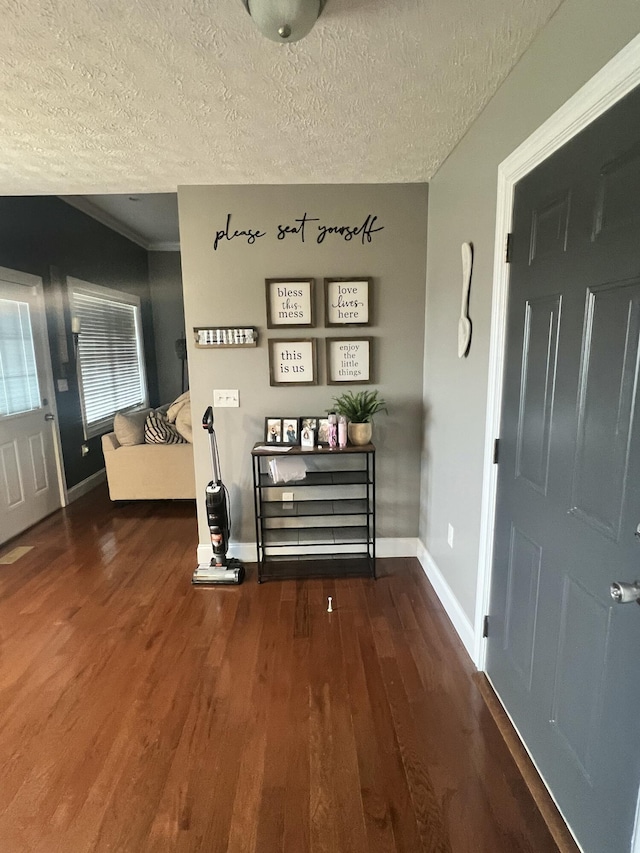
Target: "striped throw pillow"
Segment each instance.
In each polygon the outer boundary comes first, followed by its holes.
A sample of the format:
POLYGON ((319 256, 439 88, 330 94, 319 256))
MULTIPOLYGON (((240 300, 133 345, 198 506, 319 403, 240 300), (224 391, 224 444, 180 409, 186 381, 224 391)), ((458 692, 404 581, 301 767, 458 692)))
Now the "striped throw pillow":
POLYGON ((184 438, 180 435, 175 426, 167 421, 166 416, 159 412, 151 412, 147 417, 144 429, 144 437, 145 443, 152 444, 170 444, 187 443, 184 438))

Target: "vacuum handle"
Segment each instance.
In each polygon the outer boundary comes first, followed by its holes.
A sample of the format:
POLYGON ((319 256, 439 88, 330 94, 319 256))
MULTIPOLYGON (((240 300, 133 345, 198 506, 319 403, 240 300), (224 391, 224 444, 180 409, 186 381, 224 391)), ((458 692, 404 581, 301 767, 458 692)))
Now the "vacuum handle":
POLYGON ((213 420, 214 422, 213 413, 213 409, 210 405, 206 410, 203 416, 202 421, 202 428, 211 433, 213 433, 213 420))
POLYGON ((202 420, 202 427, 209 433, 210 445, 210 454, 212 473, 213 478, 212 482, 217 485, 221 485, 220 472, 220 468, 217 444, 215 433, 213 425, 214 419, 212 406, 209 406, 204 413, 202 420))

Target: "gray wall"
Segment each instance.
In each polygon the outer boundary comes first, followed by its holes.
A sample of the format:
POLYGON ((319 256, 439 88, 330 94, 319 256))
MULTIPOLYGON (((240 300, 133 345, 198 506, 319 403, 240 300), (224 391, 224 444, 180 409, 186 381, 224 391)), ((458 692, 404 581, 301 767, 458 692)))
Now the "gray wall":
POLYGON ((640 30, 640 5, 633 0, 566 0, 535 41, 430 184, 424 402, 428 415, 425 428, 420 536, 468 617, 473 621, 479 555, 483 457, 484 449, 497 175, 497 166, 640 30), (460 244, 471 240, 475 249, 471 302, 473 341, 468 359, 457 360, 456 329, 460 306, 461 273, 460 244), (447 547, 447 523, 455 526, 454 549, 447 547))
MULTIPOLYGON (((231 492, 234 541, 249 542, 255 540, 251 486, 250 449, 263 438, 264 417, 324 414, 334 394, 343 389, 324 384, 324 347, 319 345, 321 385, 310 387, 270 387, 267 338, 324 337, 343 331, 323 328, 323 277, 373 276, 373 325, 363 330, 345 328, 344 336, 366 334, 375 337, 375 383, 367 387, 378 387, 389 404, 389 416, 378 415, 374 428, 374 441, 378 447, 378 534, 383 537, 416 537, 418 532, 419 481, 422 432, 422 386, 427 185, 299 186, 237 186, 180 188, 178 192, 184 293, 194 422, 211 402, 213 388, 240 389, 240 409, 215 409, 223 478, 231 492), (266 330, 265 278, 316 278, 317 327, 313 329, 266 330), (278 224, 292 223, 305 213, 329 225, 360 225, 370 213, 385 230, 372 235, 370 242, 329 235, 321 245, 315 241, 317 223, 308 223, 303 244, 298 234, 277 240, 278 224), (191 328, 206 325, 253 325, 259 327, 260 340, 257 349, 195 350, 191 328), (267 234, 249 245, 246 238, 224 239, 214 252, 215 231, 224 228, 228 212, 232 214, 232 230, 257 229, 267 234)), ((198 495, 202 495, 211 470, 205 433, 194 432, 198 495)), ((202 497, 198 499, 200 543, 209 542, 202 497)))
MULTIPOLYGON (((176 357, 175 340, 185 335, 181 264, 180 252, 150 251, 148 257, 150 293, 151 297, 159 400, 163 403, 170 402, 182 393, 182 362, 176 357)), ((188 388, 188 372, 185 368, 185 389, 188 388)))

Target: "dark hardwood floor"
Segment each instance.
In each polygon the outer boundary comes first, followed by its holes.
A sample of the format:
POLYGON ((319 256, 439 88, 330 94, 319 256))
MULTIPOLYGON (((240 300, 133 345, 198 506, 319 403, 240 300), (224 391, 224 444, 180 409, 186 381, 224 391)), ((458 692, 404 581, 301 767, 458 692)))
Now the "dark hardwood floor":
POLYGON ((191 587, 197 539, 194 504, 140 502, 113 509, 102 487, 11 542, 0 554, 21 545, 36 546, 15 563, 0 566, 0 848, 3 853, 82 853, 86 851, 180 851, 285 853, 420 853, 544 853, 557 849, 472 677, 473 668, 415 559, 380 560, 379 579, 256 583, 253 566, 243 587, 191 587), (335 612, 326 613, 328 595, 332 595, 335 612))

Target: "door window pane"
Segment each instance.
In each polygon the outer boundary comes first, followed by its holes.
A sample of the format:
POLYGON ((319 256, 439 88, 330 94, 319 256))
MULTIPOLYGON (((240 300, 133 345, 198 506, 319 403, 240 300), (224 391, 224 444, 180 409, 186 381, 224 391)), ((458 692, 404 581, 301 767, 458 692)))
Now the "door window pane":
POLYGON ((38 380, 29 307, 28 303, 0 298, 0 415, 11 415, 40 408, 40 392, 38 380))

